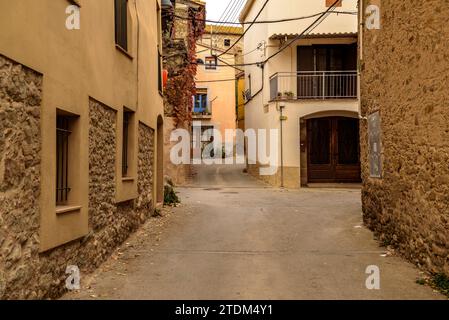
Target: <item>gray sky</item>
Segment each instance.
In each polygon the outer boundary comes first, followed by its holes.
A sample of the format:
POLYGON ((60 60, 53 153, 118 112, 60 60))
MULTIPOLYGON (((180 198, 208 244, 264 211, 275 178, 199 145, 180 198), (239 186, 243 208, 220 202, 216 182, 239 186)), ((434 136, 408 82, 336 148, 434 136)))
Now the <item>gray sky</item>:
POLYGON ((207 19, 212 20, 218 20, 221 16, 231 1, 235 4, 235 7, 242 7, 243 5, 246 1, 240 0, 206 0, 207 19))

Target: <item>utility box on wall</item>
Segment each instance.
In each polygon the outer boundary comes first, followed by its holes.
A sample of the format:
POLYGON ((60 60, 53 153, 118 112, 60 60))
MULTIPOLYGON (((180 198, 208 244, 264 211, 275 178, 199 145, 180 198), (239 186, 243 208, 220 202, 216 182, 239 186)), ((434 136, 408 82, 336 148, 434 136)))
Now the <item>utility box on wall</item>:
POLYGON ((382 178, 382 170, 381 153, 382 149, 381 140, 381 125, 380 112, 378 111, 368 116, 368 125, 369 147, 369 151, 370 177, 375 178, 382 178))

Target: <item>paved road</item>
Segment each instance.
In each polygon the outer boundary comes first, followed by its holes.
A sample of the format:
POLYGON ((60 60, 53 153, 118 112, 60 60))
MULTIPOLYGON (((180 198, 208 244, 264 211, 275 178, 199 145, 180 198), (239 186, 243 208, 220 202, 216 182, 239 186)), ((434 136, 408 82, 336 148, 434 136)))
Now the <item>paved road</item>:
POLYGON ((160 299, 438 299, 443 297, 429 288, 415 283, 420 273, 412 265, 397 257, 384 256, 385 250, 377 245, 370 231, 362 227, 360 191, 352 189, 303 189, 299 191, 289 191, 269 188, 243 173, 241 167, 200 167, 188 188, 179 189, 183 205, 175 209, 161 235, 160 241, 144 240, 142 245, 127 249, 124 253, 125 262, 109 261, 106 268, 95 276, 90 290, 67 298, 160 299), (380 290, 367 290, 365 284, 366 278, 365 269, 373 264, 380 268, 380 290), (123 273, 118 272, 120 267, 125 268, 123 273))

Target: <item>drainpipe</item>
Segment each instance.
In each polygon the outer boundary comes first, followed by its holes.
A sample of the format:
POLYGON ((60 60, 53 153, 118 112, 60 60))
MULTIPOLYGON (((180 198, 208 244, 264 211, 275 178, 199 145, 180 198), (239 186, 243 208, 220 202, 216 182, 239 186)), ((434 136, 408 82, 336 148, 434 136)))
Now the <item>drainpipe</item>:
POLYGON ((284 188, 284 166, 283 147, 283 120, 284 122, 283 114, 283 110, 285 107, 286 106, 282 104, 279 106, 280 114, 280 134, 281 146, 280 145, 281 152, 281 188, 284 188))
POLYGON ((362 114, 361 105, 361 65, 363 61, 363 42, 364 20, 364 14, 363 10, 364 6, 363 0, 358 0, 358 7, 359 11, 358 20, 358 35, 359 55, 357 71, 357 78, 358 100, 358 106, 359 118, 363 118, 362 114))

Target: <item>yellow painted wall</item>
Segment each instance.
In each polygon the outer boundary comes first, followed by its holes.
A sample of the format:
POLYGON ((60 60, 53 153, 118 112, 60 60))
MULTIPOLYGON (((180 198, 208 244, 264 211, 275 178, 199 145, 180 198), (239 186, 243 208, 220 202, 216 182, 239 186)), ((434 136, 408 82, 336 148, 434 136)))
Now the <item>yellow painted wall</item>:
MULTIPOLYGON (((42 171, 40 207, 41 211, 41 227, 40 234, 41 250, 46 250, 88 234, 88 167, 89 101, 90 97, 103 103, 117 111, 117 123, 122 123, 122 112, 124 107, 136 112, 136 119, 156 130, 158 116, 163 114, 162 98, 158 91, 157 43, 159 38, 157 22, 157 10, 160 0, 129 0, 129 53, 125 54, 116 48, 114 26, 114 0, 79 0, 81 7, 81 30, 68 30, 65 25, 67 17, 66 8, 74 1, 62 0, 0 0, 0 53, 43 74, 43 93, 41 126, 42 138, 42 171), (56 108, 79 115, 79 154, 77 155, 78 173, 73 183, 79 188, 75 205, 82 207, 70 214, 57 216, 55 203, 56 149, 56 108)), ((134 179, 126 182, 121 179, 121 151, 122 125, 117 125, 116 176, 117 202, 131 199, 137 197, 137 143, 134 144, 133 163, 131 175, 134 179)), ((137 124, 130 140, 137 139, 137 124)))

